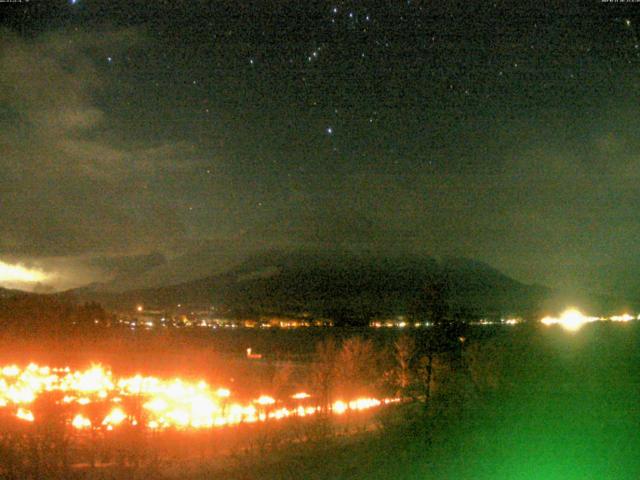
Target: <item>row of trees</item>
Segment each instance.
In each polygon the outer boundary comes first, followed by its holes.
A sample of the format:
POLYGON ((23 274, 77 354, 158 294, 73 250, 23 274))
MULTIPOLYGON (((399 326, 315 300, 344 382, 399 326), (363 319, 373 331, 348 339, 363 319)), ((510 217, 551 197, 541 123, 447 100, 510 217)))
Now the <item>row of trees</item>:
POLYGON ((347 399, 365 396, 393 396, 425 402, 429 401, 438 383, 442 383, 447 372, 459 371, 464 368, 462 358, 465 336, 458 332, 439 331, 430 337, 418 339, 406 334, 399 336, 391 345, 383 346, 377 345, 371 340, 356 336, 338 342, 332 338, 321 341, 316 346, 314 362, 310 370, 310 383, 322 406, 327 406, 337 399, 347 399))
POLYGON ((111 315, 99 304, 95 302, 89 302, 82 304, 77 304, 70 300, 54 296, 33 294, 19 294, 14 296, 0 299, 0 329, 28 335, 43 333, 58 332, 62 333, 80 328, 92 327, 96 325, 105 325, 107 321, 111 319, 111 315))
POLYGON ((95 402, 87 405, 85 413, 95 426, 86 431, 78 432, 70 426, 74 412, 68 403, 64 403, 62 392, 46 392, 39 395, 29 407, 35 419, 30 422, 17 418, 10 409, 0 409, 0 479, 12 480, 33 479, 65 479, 74 478, 72 464, 85 463, 93 470, 99 460, 113 463, 122 473, 121 477, 126 478, 141 465, 145 454, 147 432, 143 429, 142 406, 141 399, 134 397, 125 398, 128 410, 137 421, 132 424, 126 424, 112 432, 106 432, 98 426, 111 407, 107 402, 95 402))
MULTIPOLYGON (((314 362, 310 370, 309 384, 325 408, 338 399, 350 399, 369 396, 384 397, 393 396, 425 405, 425 411, 430 408, 435 395, 445 396, 453 394, 452 389, 462 389, 475 396, 497 388, 501 377, 503 353, 495 340, 469 342, 464 331, 457 326, 443 325, 435 328, 428 336, 399 335, 390 345, 380 345, 359 336, 348 338, 340 342, 329 338, 317 344, 314 362)), ((461 391, 454 395, 460 397, 461 391)))

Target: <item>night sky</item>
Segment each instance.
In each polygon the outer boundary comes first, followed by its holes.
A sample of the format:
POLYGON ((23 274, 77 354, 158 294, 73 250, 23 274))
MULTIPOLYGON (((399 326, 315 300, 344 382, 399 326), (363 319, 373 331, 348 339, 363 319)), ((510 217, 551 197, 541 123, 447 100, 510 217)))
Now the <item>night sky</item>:
POLYGON ((249 253, 272 248, 333 248, 401 254, 456 255, 484 261, 521 281, 611 291, 626 286, 640 266, 640 177, 640 5, 592 1, 546 3, 541 2, 309 1, 81 1, 0 3, 0 285, 32 289, 65 288, 130 273, 148 284, 182 280, 224 268, 249 253))

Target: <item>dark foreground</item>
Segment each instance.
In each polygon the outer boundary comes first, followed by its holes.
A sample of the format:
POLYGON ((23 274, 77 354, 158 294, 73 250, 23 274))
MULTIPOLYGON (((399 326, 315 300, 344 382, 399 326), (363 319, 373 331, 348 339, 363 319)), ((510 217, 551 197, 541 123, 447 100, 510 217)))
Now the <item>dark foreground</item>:
POLYGON ((400 470, 399 474, 407 478, 419 478, 418 470, 433 478, 516 479, 640 479, 640 434, 640 329, 638 325, 615 325, 599 324, 588 326, 576 333, 568 333, 558 329, 546 330, 516 339, 506 359, 503 384, 484 401, 470 407, 463 420, 436 441, 428 460, 416 455, 417 472, 400 470))
POLYGON ((433 401, 430 413, 388 411, 384 429, 377 433, 288 448, 266 456, 249 458, 217 468, 213 464, 190 473, 189 478, 277 479, 294 478, 440 479, 535 480, 640 479, 640 325, 595 324, 573 334, 557 329, 518 329, 486 341, 479 350, 471 348, 465 354, 469 373, 441 383, 441 390, 433 401))

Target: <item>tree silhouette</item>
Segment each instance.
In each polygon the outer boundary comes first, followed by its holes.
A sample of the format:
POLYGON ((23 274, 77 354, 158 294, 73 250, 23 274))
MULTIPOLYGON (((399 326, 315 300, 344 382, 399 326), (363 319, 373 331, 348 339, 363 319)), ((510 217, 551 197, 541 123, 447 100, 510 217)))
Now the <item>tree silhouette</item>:
POLYGON ((311 375, 311 381, 314 389, 317 393, 320 407, 326 414, 332 401, 336 379, 336 363, 338 350, 334 339, 330 337, 316 344, 316 349, 314 357, 313 369, 311 375))
POLYGON ((71 418, 70 407, 62 400, 63 396, 62 392, 44 392, 37 397, 31 405, 31 409, 34 416, 34 421, 29 433, 29 448, 31 456, 31 469, 35 478, 67 478, 69 473, 69 451, 70 437, 69 426, 71 418))
POLYGON ((414 378, 413 365, 416 353, 416 347, 414 339, 406 334, 402 334, 394 343, 394 357, 395 361, 393 378, 397 396, 404 396, 411 395, 411 391, 414 385, 414 378))
POLYGON ((348 398, 359 396, 372 395, 378 385, 381 378, 381 359, 370 340, 365 340, 360 337, 351 337, 344 341, 338 355, 338 381, 340 389, 340 394, 348 398))

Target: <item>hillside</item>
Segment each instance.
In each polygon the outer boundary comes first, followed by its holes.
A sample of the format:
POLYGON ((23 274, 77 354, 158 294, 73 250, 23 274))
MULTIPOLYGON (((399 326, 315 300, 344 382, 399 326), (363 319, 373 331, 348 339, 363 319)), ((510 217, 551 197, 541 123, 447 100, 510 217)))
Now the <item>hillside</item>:
POLYGON ((301 314, 305 312, 348 322, 358 323, 374 317, 404 314, 426 315, 443 314, 452 318, 473 318, 482 316, 529 315, 540 310, 550 296, 550 289, 523 284, 480 262, 457 258, 436 259, 426 256, 387 256, 338 252, 294 252, 271 251, 251 256, 236 267, 222 274, 165 287, 135 290, 121 293, 106 293, 93 287, 78 289, 73 292, 81 301, 94 300, 111 307, 130 307, 141 303, 150 308, 170 308, 179 305, 213 305, 238 315, 281 314, 301 314))

